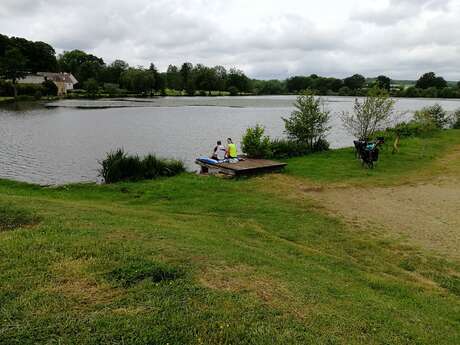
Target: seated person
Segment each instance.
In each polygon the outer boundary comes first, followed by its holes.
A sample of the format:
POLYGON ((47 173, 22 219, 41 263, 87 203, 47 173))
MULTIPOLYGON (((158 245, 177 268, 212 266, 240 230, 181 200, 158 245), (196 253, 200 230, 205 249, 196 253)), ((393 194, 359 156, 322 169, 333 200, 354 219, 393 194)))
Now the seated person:
POLYGON ((221 161, 225 159, 226 154, 226 150, 221 141, 217 141, 217 145, 215 147, 211 158, 217 160, 217 161, 221 161))
POLYGON ((231 159, 236 159, 238 158, 237 154, 237 150, 236 146, 233 142, 231 138, 228 138, 227 141, 227 147, 226 154, 226 158, 231 159))

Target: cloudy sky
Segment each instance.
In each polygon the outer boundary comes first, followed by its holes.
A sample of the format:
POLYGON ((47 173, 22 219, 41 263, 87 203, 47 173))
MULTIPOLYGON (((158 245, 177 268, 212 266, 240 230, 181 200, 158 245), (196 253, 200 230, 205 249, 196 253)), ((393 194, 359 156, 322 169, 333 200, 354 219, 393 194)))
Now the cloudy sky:
POLYGON ((369 76, 386 74, 396 79, 416 79, 422 72, 434 71, 450 80, 460 80, 460 0, 277 0, 35 0, 0 0, 0 33, 49 42, 60 52, 64 50, 81 49, 102 57, 108 63, 119 57, 132 65, 147 65, 152 61, 164 70, 169 63, 179 64, 185 61, 242 68, 251 78, 284 78, 290 75, 315 73, 328 76, 344 77, 356 72, 369 76))

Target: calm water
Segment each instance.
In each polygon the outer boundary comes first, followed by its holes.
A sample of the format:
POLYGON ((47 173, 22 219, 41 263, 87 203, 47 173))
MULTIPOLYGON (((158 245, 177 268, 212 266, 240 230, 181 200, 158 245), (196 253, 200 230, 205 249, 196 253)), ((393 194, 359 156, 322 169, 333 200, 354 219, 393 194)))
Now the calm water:
MULTIPOLYGON (((245 129, 258 123, 265 125, 267 134, 273 137, 282 137, 284 125, 281 117, 289 115, 292 110, 295 96, 268 96, 264 97, 162 98, 152 100, 134 100, 62 101, 52 104, 52 109, 43 106, 25 107, 21 109, 0 108, 0 177, 42 184, 57 184, 84 181, 97 181, 98 162, 108 151, 120 147, 131 153, 143 154, 153 152, 160 156, 182 159, 190 170, 195 170, 194 158, 209 154, 216 140, 231 137, 239 141, 245 129)), ((332 111, 331 131, 328 139, 334 147, 350 146, 352 138, 344 132, 337 113, 353 109, 353 98, 343 97, 328 97, 326 107, 332 111)), ((401 112, 412 112, 425 106, 438 102, 447 110, 460 109, 460 100, 397 99, 397 110, 401 112)))

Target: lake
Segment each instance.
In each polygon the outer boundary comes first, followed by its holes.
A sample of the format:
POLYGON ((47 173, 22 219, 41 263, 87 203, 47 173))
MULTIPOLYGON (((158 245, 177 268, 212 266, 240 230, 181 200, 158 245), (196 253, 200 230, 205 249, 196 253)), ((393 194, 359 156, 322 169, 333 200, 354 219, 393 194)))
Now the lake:
MULTIPOLYGON (((284 128, 282 117, 288 116, 293 109, 294 96, 256 96, 252 97, 170 97, 151 99, 85 100, 63 100, 45 106, 39 105, 0 108, 0 177, 41 184, 58 184, 98 180, 98 161, 104 158, 106 152, 122 146, 129 153, 145 154, 152 152, 162 157, 182 159, 190 171, 197 170, 193 160, 198 156, 209 155, 217 140, 232 137, 238 144, 246 128, 257 123, 266 126, 266 133, 272 137, 282 137, 284 128)), ((325 106, 332 112, 331 129, 328 139, 334 148, 352 145, 352 138, 343 129, 338 114, 342 111, 352 111, 354 97, 325 97, 325 106)), ((425 106, 439 103, 447 110, 451 111, 460 108, 460 100, 416 99, 397 99, 396 108, 398 112, 409 114, 425 106)))

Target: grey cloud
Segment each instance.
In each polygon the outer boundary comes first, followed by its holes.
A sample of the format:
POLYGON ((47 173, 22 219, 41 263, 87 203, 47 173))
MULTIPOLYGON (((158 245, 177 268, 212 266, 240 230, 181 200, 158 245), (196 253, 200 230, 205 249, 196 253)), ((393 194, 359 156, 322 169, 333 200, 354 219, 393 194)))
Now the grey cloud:
MULTIPOLYGON (((134 0, 130 1, 88 0, 1 0, 0 13, 0 33, 49 42, 58 50, 82 49, 102 57, 107 63, 121 57, 132 65, 147 65, 152 61, 164 70, 169 63, 179 64, 185 61, 242 68, 253 78, 284 78, 289 75, 316 73, 331 76, 343 77, 357 72, 368 75, 387 74, 397 78, 414 78, 422 72, 433 70, 451 79, 460 79, 460 27, 457 23, 460 12, 460 4, 454 1, 434 0, 391 0, 390 5, 379 10, 369 10, 367 0, 357 0, 358 8, 349 18, 347 13, 336 13, 336 22, 326 23, 322 18, 310 15, 309 4, 296 0, 285 0, 285 12, 268 11, 269 15, 258 15, 259 11, 278 3, 274 1, 245 2, 245 8, 231 8, 242 1, 180 0, 134 0), (263 4, 263 8, 249 8, 263 4)), ((322 0, 330 4, 329 11, 334 12, 334 1, 339 4, 341 0, 322 0)))

